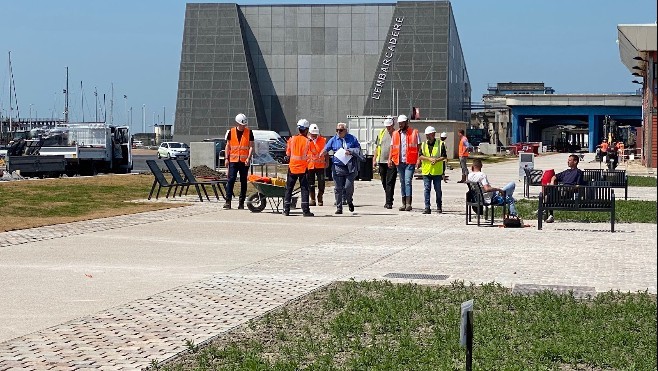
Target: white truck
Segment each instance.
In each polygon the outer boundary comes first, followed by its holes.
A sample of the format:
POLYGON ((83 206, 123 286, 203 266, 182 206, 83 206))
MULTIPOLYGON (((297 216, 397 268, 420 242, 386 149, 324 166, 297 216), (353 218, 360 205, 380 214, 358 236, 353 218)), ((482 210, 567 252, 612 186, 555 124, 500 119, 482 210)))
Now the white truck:
POLYGON ((25 140, 21 143, 15 143, 10 149, 8 155, 8 167, 10 171, 21 170, 21 174, 26 174, 40 176, 44 173, 51 175, 66 174, 70 176, 75 174, 86 175, 94 175, 100 172, 107 173, 129 173, 133 168, 131 137, 128 127, 111 126, 104 123, 71 123, 50 128, 34 129, 30 132, 30 139, 25 140), (44 169, 38 165, 49 162, 48 167, 44 169))
POLYGON ((383 123, 387 116, 357 116, 347 115, 347 122, 349 133, 355 136, 360 142, 364 155, 374 155, 377 137, 381 130, 385 127, 383 123))

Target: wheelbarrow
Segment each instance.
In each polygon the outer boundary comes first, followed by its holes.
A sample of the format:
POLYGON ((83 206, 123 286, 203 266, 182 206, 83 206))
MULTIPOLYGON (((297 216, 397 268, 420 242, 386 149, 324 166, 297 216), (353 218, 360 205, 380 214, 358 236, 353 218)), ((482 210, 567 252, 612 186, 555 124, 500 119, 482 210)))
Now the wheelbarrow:
MULTIPOLYGON (((246 202, 248 209, 252 212, 261 212, 269 205, 272 211, 276 213, 281 213, 285 197, 286 187, 259 182, 250 182, 257 192, 247 198, 246 202)), ((294 190, 292 194, 294 196, 301 192, 299 187, 294 190)))

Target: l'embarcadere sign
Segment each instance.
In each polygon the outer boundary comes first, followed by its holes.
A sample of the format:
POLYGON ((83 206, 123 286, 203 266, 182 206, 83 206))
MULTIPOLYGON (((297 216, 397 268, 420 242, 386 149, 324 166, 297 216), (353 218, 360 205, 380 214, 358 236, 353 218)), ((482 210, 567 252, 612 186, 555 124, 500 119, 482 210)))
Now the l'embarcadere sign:
POLYGON ((377 79, 371 97, 373 99, 379 100, 385 82, 391 66, 392 58, 394 54, 404 17, 397 17, 395 21, 384 57, 379 68, 381 72, 377 74, 377 79))

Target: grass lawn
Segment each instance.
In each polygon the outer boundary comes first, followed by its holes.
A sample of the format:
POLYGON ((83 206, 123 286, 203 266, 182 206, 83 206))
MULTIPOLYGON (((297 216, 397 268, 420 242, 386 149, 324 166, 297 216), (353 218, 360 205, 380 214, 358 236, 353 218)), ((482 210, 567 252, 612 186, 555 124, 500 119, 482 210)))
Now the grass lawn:
POLYGON ((637 176, 628 176, 628 186, 645 187, 652 187, 656 188, 658 186, 657 181, 657 179, 653 177, 637 176))
MULTIPOLYGON (((615 204, 615 216, 616 222, 627 223, 657 223, 657 201, 630 200, 616 199, 615 204)), ((554 217, 556 221, 596 222, 610 222, 610 213, 601 212, 565 211, 554 211, 554 217)), ((522 219, 527 220, 538 220, 535 212, 538 208, 538 200, 522 199, 516 202, 517 211, 522 219)))
POLYGON ((159 365, 153 360, 152 369, 177 370, 344 370, 463 370, 465 366, 465 350, 459 347, 460 303, 474 298, 474 370, 656 370, 656 296, 645 293, 603 293, 590 300, 579 300, 570 295, 560 295, 549 292, 528 296, 512 294, 509 289, 496 284, 471 286, 456 282, 446 286, 425 286, 409 284, 394 284, 384 281, 357 282, 351 281, 333 284, 238 328, 216 339, 208 346, 200 347, 190 342, 181 345, 181 351, 188 350, 187 354, 166 365, 159 365))
POLYGON ((5 216, 0 227, 0 231, 7 231, 84 220, 176 207, 182 206, 162 203, 136 203, 127 201, 147 198, 153 179, 151 175, 108 175, 104 176, 15 181, 0 183, 0 214, 5 216))

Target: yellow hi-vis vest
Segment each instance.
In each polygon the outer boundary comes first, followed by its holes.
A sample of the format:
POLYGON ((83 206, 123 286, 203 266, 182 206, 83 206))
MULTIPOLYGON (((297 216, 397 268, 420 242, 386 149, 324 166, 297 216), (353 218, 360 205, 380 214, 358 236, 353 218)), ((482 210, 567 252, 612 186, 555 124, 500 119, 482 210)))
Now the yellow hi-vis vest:
MULTIPOLYGON (((421 169, 422 175, 443 175, 444 170, 443 167, 443 161, 439 161, 432 165, 430 161, 422 160, 421 169)), ((439 140, 435 140, 435 144, 432 149, 432 153, 429 153, 429 147, 426 141, 422 143, 421 148, 421 155, 427 157, 440 157, 441 149, 444 145, 443 141, 439 140)))
POLYGON ((376 162, 379 162, 379 158, 381 154, 381 145, 384 134, 385 133, 387 132, 386 128, 383 128, 378 135, 377 146, 376 148, 375 159, 376 162))

